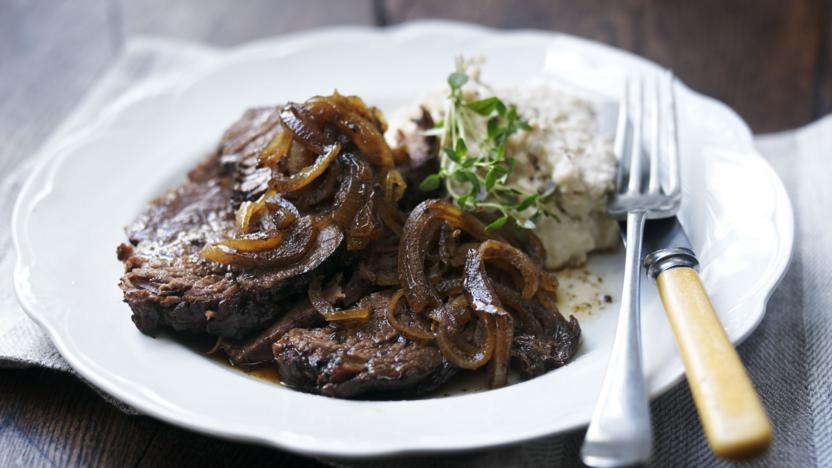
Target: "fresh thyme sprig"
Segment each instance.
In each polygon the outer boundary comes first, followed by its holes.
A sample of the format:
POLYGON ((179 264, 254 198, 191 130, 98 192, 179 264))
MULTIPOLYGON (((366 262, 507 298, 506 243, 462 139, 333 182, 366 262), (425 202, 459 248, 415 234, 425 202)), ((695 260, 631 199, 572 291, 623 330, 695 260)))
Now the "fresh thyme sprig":
POLYGON ((425 134, 440 136, 440 171, 424 179, 420 185, 421 190, 428 191, 437 189, 443 181, 449 195, 463 209, 490 211, 499 215, 487 228, 491 230, 499 229, 512 219, 515 225, 527 229, 534 229, 536 219, 542 215, 557 218, 545 205, 544 201, 554 193, 554 185, 542 193, 530 192, 507 183, 516 163, 515 158, 506 152, 506 143, 509 137, 521 130, 531 130, 529 124, 519 116, 515 106, 506 104, 495 96, 474 100, 467 100, 461 88, 472 78, 466 73, 464 60, 457 60, 456 71, 450 74, 447 79, 450 90, 444 120, 437 123, 435 128, 425 134))

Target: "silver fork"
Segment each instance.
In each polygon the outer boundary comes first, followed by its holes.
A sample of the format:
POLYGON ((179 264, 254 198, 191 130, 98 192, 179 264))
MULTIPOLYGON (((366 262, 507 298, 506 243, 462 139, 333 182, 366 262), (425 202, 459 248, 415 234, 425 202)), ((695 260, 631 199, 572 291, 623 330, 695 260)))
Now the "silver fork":
POLYGON ((597 404, 587 431, 581 453, 582 460, 588 465, 598 467, 617 466, 644 463, 650 456, 652 441, 648 395, 643 374, 640 329, 640 285, 642 261, 642 237, 645 220, 674 216, 681 200, 672 75, 668 74, 650 82, 652 90, 645 107, 645 79, 639 78, 632 84, 628 78, 619 108, 618 124, 614 148, 619 162, 615 192, 608 205, 609 216, 626 222, 626 263, 620 313, 610 359, 597 404), (649 127, 645 133, 645 109, 649 115, 649 127))

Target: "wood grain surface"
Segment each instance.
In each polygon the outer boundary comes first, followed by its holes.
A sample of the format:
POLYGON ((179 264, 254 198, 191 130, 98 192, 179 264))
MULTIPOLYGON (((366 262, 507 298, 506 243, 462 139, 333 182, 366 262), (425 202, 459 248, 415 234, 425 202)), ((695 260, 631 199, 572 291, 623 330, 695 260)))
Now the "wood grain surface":
MULTIPOLYGON (((537 28, 579 35, 636 52, 673 69, 688 85, 733 107, 758 132, 775 131, 805 124, 832 110, 832 32, 829 27, 832 0, 683 1, 621 0, 617 1, 517 0, 352 0, 256 1, 210 0, 2 0, 0 10, 0 171, 7 171, 24 161, 62 120, 112 60, 129 37, 138 34, 161 34, 221 45, 232 45, 263 37, 330 24, 390 25, 421 18, 448 18, 504 28, 537 28)), ((0 466, 256 466, 322 466, 318 462, 276 450, 214 439, 182 430, 150 418, 124 415, 100 398, 92 389, 72 376, 36 369, 0 369, 0 466)))
POLYGON ((609 1, 529 0, 521 2, 494 0, 430 0, 426 1, 388 0, 385 20, 392 24, 409 20, 434 17, 471 21, 501 28, 532 28, 552 30, 586 37, 635 52, 672 69, 686 84, 731 106, 747 121, 755 132, 768 132, 800 126, 813 120, 827 111, 832 84, 828 71, 829 13, 828 0, 783 1, 779 0, 701 0, 694 2, 683 0, 637 0, 609 1))

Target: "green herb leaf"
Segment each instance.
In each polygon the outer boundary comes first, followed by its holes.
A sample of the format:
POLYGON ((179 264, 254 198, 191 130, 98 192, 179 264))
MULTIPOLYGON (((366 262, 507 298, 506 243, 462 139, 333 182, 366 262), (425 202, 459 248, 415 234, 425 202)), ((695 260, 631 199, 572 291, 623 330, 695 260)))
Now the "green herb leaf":
POLYGON ((441 178, 439 174, 432 174, 427 177, 421 182, 419 186, 420 190, 425 191, 431 191, 435 190, 439 188, 441 182, 441 178))
POLYGON ((515 122, 517 119, 517 111, 516 107, 512 105, 513 106, 509 107, 508 112, 506 116, 506 119, 510 122, 515 122))
POLYGON ((495 117, 488 120, 487 125, 487 134, 489 139, 494 140, 498 134, 499 128, 499 121, 497 117, 495 117))
POLYGON ((467 108, 471 109, 478 114, 482 116, 488 116, 496 110, 498 105, 501 101, 496 97, 489 97, 483 99, 465 104, 467 108))
POLYGON ((462 196, 457 199, 457 202, 460 207, 464 209, 470 208, 470 201, 472 198, 472 196, 468 194, 462 196))
MULTIPOLYGON (((496 149, 494 157, 496 161, 503 161, 505 157, 506 149, 504 144, 500 144, 496 149)), ((507 170, 508 173, 511 169, 511 167, 510 166, 507 170)))
POLYGON ((446 147, 442 149, 447 156, 449 158, 453 161, 458 164, 459 164, 463 163, 460 157, 456 151, 451 148, 446 147))
POLYGON ((508 215, 502 215, 502 216, 498 218, 493 222, 486 226, 486 230, 490 231, 497 230, 501 228, 505 225, 509 218, 508 215))
POLYGON ((465 178, 467 182, 471 184, 471 188, 469 193, 474 196, 478 194, 480 190, 480 185, 479 178, 473 172, 467 171, 463 172, 465 178))
POLYGON ((507 168, 503 165, 496 165, 492 166, 493 170, 497 173, 498 176, 502 176, 508 174, 508 168, 507 168))
POLYGON ((464 73, 460 72, 455 72, 450 74, 448 78, 448 83, 452 90, 457 90, 461 88, 469 79, 468 75, 464 73))
POLYGON ((465 142, 462 138, 458 138, 456 143, 455 150, 456 153, 460 159, 464 158, 467 156, 468 150, 467 146, 465 142))
POLYGON ((497 111, 500 116, 504 116, 506 112, 507 109, 505 105, 501 100, 497 105, 496 108, 497 111))
POLYGON ((494 187, 500 174, 498 174, 498 168, 501 166, 493 166, 488 172, 485 179, 485 186, 486 190, 491 191, 494 187))
POLYGON ((527 209, 539 199, 539 195, 535 194, 527 197, 520 202, 515 208, 518 211, 523 211, 527 209))

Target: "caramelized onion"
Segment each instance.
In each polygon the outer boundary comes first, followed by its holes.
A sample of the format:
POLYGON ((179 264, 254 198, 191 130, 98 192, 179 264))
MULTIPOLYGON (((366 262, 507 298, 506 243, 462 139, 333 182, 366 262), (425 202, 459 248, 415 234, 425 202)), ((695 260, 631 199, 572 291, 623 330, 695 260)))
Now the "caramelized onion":
MULTIPOLYGON (((387 304, 386 317, 389 324, 395 329, 401 333, 406 337, 413 340, 431 340, 435 337, 429 330, 418 326, 407 326, 401 323, 396 316, 396 311, 401 298, 405 292, 399 288, 391 297, 387 304)), ((411 317, 415 323, 418 319, 415 317, 411 317)), ((406 303, 404 308, 407 309, 406 303)))
POLYGON ((443 223, 439 231, 438 252, 439 258, 442 263, 449 265, 459 246, 459 231, 448 226, 447 223, 443 223))
POLYGON ((479 314, 488 314, 494 316, 495 324, 495 331, 494 335, 495 345, 493 357, 489 364, 489 373, 490 387, 495 388, 505 385, 510 355, 511 342, 513 338, 513 326, 511 317, 504 309, 487 275, 482 257, 479 250, 470 250, 467 256, 464 271, 463 285, 467 299, 473 310, 479 314))
POLYGON ((407 185, 398 170, 392 169, 386 173, 384 181, 384 194, 386 200, 392 203, 398 202, 403 196, 407 187, 407 185))
MULTIPOLYGON (((399 235, 405 219, 394 204, 403 196, 406 185, 400 173, 393 166, 392 153, 383 136, 385 124, 377 109, 367 107, 360 98, 340 96, 337 92, 331 96, 313 98, 302 104, 289 103, 281 109, 273 135, 257 154, 258 170, 265 168, 272 170, 267 192, 255 201, 244 201, 236 214, 239 231, 245 236, 256 229, 268 234, 263 237, 247 237, 225 241, 207 247, 202 251, 205 258, 224 264, 244 268, 290 267, 309 252, 319 231, 324 228, 337 227, 349 250, 364 249, 387 228, 399 235), (332 208, 327 212, 316 211, 313 218, 301 222, 297 208, 280 195, 296 201, 304 213, 332 198, 332 208), (342 145, 348 145, 350 153, 341 155, 342 145)), ((384 285, 398 283, 397 278, 384 277, 384 285)))
POLYGON ((493 317, 496 323, 495 342, 494 350, 492 359, 489 363, 488 371, 489 377, 489 386, 492 388, 498 388, 506 385, 510 358, 510 354, 513 337, 513 326, 511 316, 506 314, 493 317))
POLYGON ((274 248, 258 251, 251 251, 241 250, 225 244, 228 240, 208 246, 201 251, 201 255, 207 259, 223 264, 247 268, 284 266, 299 260, 305 256, 315 243, 318 231, 314 226, 310 217, 303 217, 296 222, 288 236, 274 248))
POLYGON ((324 153, 325 141, 321 126, 312 119, 301 105, 291 103, 285 106, 280 115, 281 120, 286 128, 291 132, 293 137, 309 150, 316 154, 324 153))
POLYGON ((425 270, 426 247, 425 242, 432 220, 428 211, 429 202, 422 202, 411 212, 405 223, 399 247, 398 261, 399 265, 399 283, 404 286, 407 297, 407 301, 416 312, 421 312, 429 307, 434 307, 440 304, 440 299, 431 285, 425 270))
POLYGON ((213 245, 218 245, 230 248, 240 252, 259 252, 276 248, 285 240, 286 234, 280 231, 271 233, 267 236, 263 236, 244 238, 228 239, 213 245))
POLYGON ((503 240, 502 238, 493 233, 488 232, 481 221, 471 214, 446 201, 438 200, 428 200, 422 203, 427 204, 431 216, 435 219, 443 220, 447 222, 449 226, 463 231, 480 241, 492 238, 499 240, 503 240))
POLYGON ((259 163, 261 167, 272 167, 275 165, 289 153, 292 145, 292 132, 288 131, 282 124, 278 124, 281 130, 260 152, 258 156, 259 163))
POLYGON ((209 245, 203 248, 200 255, 209 260, 225 264, 234 264, 239 254, 261 252, 272 249, 276 249, 285 239, 285 234, 281 232, 274 232, 270 237, 254 238, 249 238, 227 239, 217 243, 209 245))
POLYGON ((514 314, 520 321, 520 325, 525 333, 538 337, 544 336, 544 327, 539 319, 540 305, 531 300, 525 299, 511 288, 499 283, 493 283, 493 286, 502 304, 514 314))
POLYGON ((542 268, 546 257, 546 252, 541 240, 533 231, 525 229, 518 228, 516 224, 512 221, 507 223, 497 231, 512 245, 519 248, 528 255, 531 260, 537 267, 542 268))
POLYGON ((235 215, 235 220, 237 228, 244 234, 252 231, 252 224, 257 217, 267 208, 265 200, 276 192, 269 190, 262 195, 255 202, 247 201, 242 202, 235 215))
POLYGON ((369 310, 365 308, 352 308, 354 309, 337 310, 329 314, 324 314, 324 319, 331 322, 334 321, 359 320, 367 320, 369 317, 369 310))
POLYGON ((258 206, 257 202, 243 201, 236 212, 235 221, 236 219, 236 225, 240 232, 247 233, 251 231, 251 221, 257 211, 259 211, 258 208, 262 208, 262 206, 258 206))
POLYGON ((280 195, 270 190, 264 196, 264 200, 266 207, 274 213, 275 228, 280 229, 285 229, 294 223, 300 216, 298 209, 289 201, 284 198, 280 195))
POLYGON ((496 293, 493 288, 487 275, 482 257, 478 250, 469 250, 467 257, 464 272, 463 286, 465 293, 470 305, 475 311, 495 315, 506 315, 506 311, 503 308, 496 293))
POLYGON ((523 285, 522 296, 526 298, 532 298, 537 291, 539 284, 539 272, 537 268, 527 255, 518 249, 504 242, 492 240, 485 240, 479 247, 479 252, 483 261, 495 259, 500 260, 502 265, 509 265, 518 271, 523 279, 523 285))
POLYGON ((382 197, 378 197, 375 201, 376 214, 378 215, 384 225, 391 231, 398 236, 401 236, 406 217, 394 204, 382 197))
POLYGON ((294 174, 286 178, 273 170, 273 176, 269 183, 269 187, 276 192, 283 193, 296 191, 306 186, 313 181, 325 171, 338 155, 340 151, 340 145, 336 143, 326 148, 325 153, 319 155, 313 164, 294 174))
POLYGON ((245 277, 245 283, 250 285, 262 282, 270 287, 277 281, 281 281, 308 273, 318 267, 333 254, 343 241, 343 234, 339 228, 330 222, 331 224, 311 225, 315 231, 314 242, 308 246, 307 251, 302 257, 286 264, 267 268, 262 275, 256 273, 245 277))
MULTIPOLYGON (((559 321, 563 319, 556 307, 550 309, 540 302, 538 297, 533 300, 523 298, 509 287, 495 282, 494 287, 504 305, 521 314, 531 315, 538 324, 538 326, 530 325, 536 329, 528 332, 537 337, 552 336, 559 321)), ((525 322, 529 317, 520 316, 525 329, 525 322)), ((538 294, 543 293, 542 289, 538 294)))
POLYGON ((347 250, 360 250, 366 247, 378 231, 379 225, 374 213, 372 200, 371 198, 370 202, 360 207, 354 218, 351 226, 347 234, 347 250))
POLYGON ((496 346, 496 333, 494 317, 486 314, 481 314, 477 316, 485 325, 484 339, 478 348, 471 350, 475 346, 468 345, 461 338, 459 333, 454 333, 444 324, 440 324, 436 336, 436 343, 443 355, 451 364, 464 369, 478 369, 490 361, 493 357, 496 346))
POLYGON ((461 290, 453 299, 448 302, 448 305, 455 311, 454 318, 461 326, 465 324, 471 319, 471 310, 467 299, 461 290))
POLYGON ((350 227, 358 211, 367 201, 372 194, 373 171, 366 162, 354 154, 350 153, 344 153, 339 161, 346 167, 344 180, 336 193, 331 216, 336 225, 346 230, 350 227))
POLYGON ((300 203, 306 208, 314 206, 332 196, 335 190, 338 177, 340 171, 335 170, 335 166, 331 166, 320 179, 314 187, 311 185, 299 192, 295 192, 300 203))
POLYGON ((346 135, 373 164, 386 170, 393 167, 392 153, 380 130, 371 119, 364 103, 357 97, 346 98, 337 93, 326 97, 318 96, 310 99, 304 103, 304 109, 314 116, 315 120, 322 124, 332 123, 340 132, 346 135))
POLYGON ((400 242, 398 259, 400 283, 405 286, 408 303, 419 313, 429 307, 435 307, 440 304, 440 299, 430 283, 425 267, 425 261, 427 254, 427 244, 432 238, 435 231, 439 227, 438 221, 446 221, 451 227, 460 229, 479 240, 487 240, 490 236, 483 224, 473 216, 463 211, 447 202, 438 200, 428 200, 421 203, 412 211, 405 224, 400 242))

